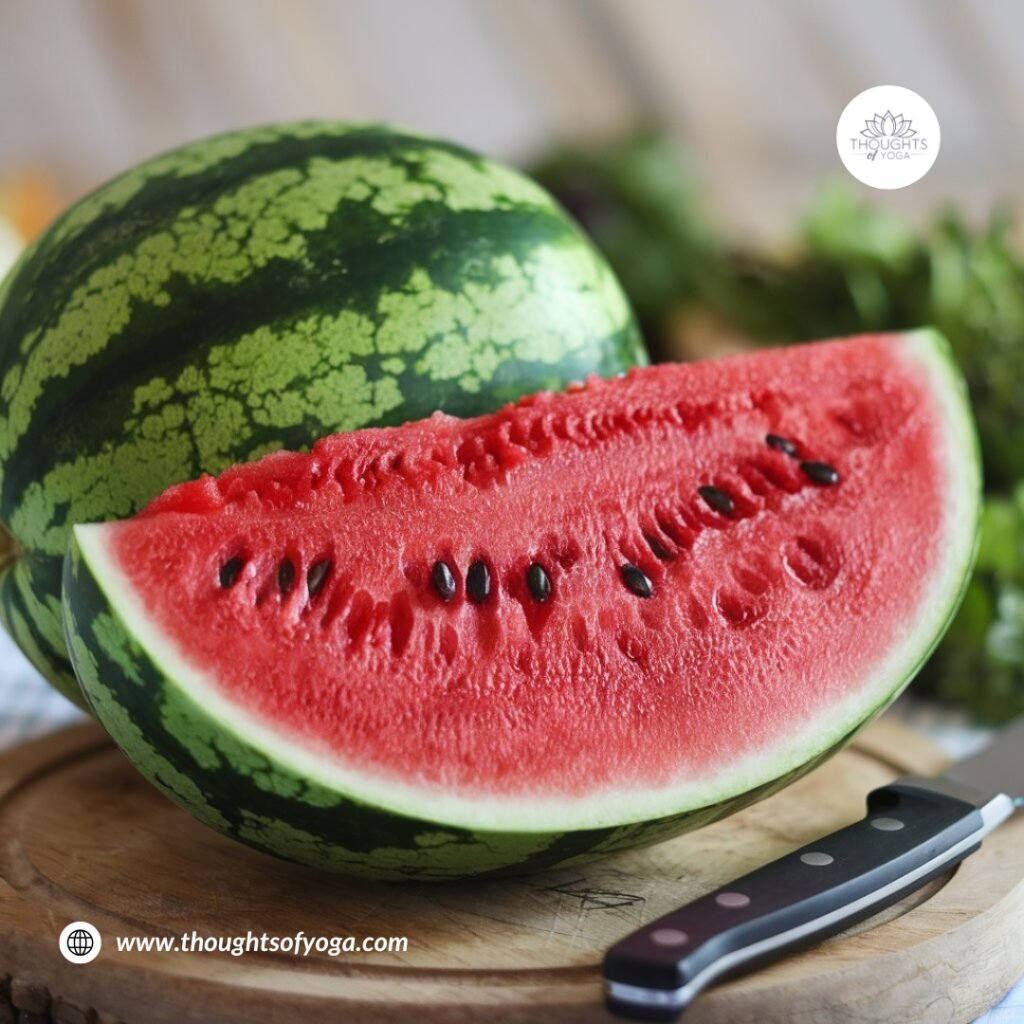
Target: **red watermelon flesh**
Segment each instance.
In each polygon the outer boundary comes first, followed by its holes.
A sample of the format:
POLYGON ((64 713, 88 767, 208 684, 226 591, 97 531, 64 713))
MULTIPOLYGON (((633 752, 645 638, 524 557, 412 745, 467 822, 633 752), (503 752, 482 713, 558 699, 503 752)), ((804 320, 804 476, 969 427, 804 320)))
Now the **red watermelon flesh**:
POLYGON ((893 698, 928 654, 952 613, 970 563, 976 531, 978 478, 973 436, 958 383, 934 334, 919 332, 779 349, 699 364, 658 366, 554 395, 543 393, 476 420, 446 417, 324 438, 308 453, 281 453, 170 489, 130 521, 77 529, 77 542, 128 629, 165 670, 230 729, 359 797, 469 826, 526 828, 530 819, 567 828, 652 818, 755 787, 831 747, 893 698))

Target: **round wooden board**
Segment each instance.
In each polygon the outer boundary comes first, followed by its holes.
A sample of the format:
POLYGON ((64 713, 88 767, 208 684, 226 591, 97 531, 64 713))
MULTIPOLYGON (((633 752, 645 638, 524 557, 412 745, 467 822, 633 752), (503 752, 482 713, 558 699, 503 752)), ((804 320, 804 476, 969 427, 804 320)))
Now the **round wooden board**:
MULTIPOLYGON (((642 923, 812 839, 861 817, 867 791, 906 771, 934 772, 944 759, 932 746, 889 721, 881 721, 812 775, 759 805, 691 835, 575 870, 483 883, 391 884, 351 881, 286 864, 231 842, 197 824, 150 788, 92 724, 67 730, 0 757, 0 978, 0 1022, 14 1018, 5 1002, 21 1009, 27 1021, 228 1022, 387 1021, 590 1022, 605 1020, 598 965, 607 946, 642 923), (175 936, 194 930, 203 935, 306 935, 408 936, 408 952, 296 956, 117 952, 116 936, 175 936), (91 965, 70 965, 58 954, 57 937, 65 924, 80 918, 95 924, 105 939, 101 954, 91 965)), ((1024 814, 994 833, 957 871, 855 929, 760 972, 722 985, 697 1001, 686 1017, 694 1022, 876 1022, 924 1024, 971 1020, 998 999, 1024 971, 1024 814)))

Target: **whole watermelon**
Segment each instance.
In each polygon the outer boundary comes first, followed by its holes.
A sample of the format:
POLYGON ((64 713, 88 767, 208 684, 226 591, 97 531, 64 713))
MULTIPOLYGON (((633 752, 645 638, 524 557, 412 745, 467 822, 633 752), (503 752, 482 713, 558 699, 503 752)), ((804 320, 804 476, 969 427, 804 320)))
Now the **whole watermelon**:
POLYGON ((130 515, 170 484, 284 447, 301 448, 323 433, 421 418, 438 408, 455 415, 480 414, 524 393, 562 386, 591 372, 609 375, 646 359, 626 299, 603 259, 544 190, 517 172, 455 145, 381 126, 306 121, 235 132, 185 146, 130 170, 71 207, 30 247, 0 287, 0 518, 7 528, 0 554, 0 613, 8 631, 39 670, 66 695, 80 701, 62 635, 60 608, 61 565, 71 524, 130 515))

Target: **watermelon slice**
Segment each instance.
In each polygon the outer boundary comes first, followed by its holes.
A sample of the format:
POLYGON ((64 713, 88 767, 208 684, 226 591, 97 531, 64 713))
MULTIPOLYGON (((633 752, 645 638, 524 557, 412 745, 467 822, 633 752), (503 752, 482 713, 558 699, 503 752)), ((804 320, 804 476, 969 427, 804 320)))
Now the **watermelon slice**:
POLYGON ((328 437, 307 454, 281 453, 173 488, 126 522, 76 526, 65 569, 65 620, 75 668, 97 716, 143 774, 199 818, 253 845, 299 861, 380 877, 441 877, 546 867, 653 841, 721 816, 785 784, 835 750, 903 688, 930 652, 955 610, 973 559, 979 508, 979 461, 964 389, 937 334, 920 331, 769 351, 702 364, 660 366, 529 399, 477 420, 446 417, 328 437))

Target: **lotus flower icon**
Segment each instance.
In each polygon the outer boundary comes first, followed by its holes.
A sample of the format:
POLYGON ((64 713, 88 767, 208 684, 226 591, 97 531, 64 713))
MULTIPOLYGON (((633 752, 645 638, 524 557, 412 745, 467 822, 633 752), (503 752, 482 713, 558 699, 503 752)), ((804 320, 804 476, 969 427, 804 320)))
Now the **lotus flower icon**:
MULTIPOLYGON (((873 118, 865 120, 865 128, 860 131, 863 136, 880 140, 884 138, 910 138, 917 134, 912 127, 912 120, 904 118, 902 114, 893 115, 891 111, 887 110, 884 115, 876 113, 873 118)), ((869 160, 874 160, 881 148, 880 146, 867 156, 869 160)))

